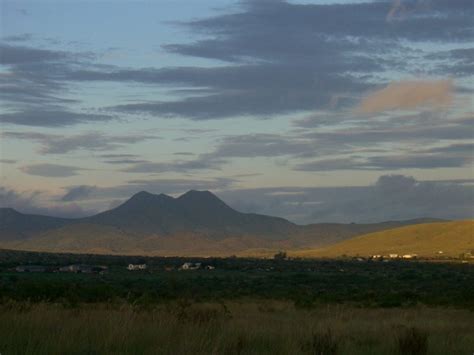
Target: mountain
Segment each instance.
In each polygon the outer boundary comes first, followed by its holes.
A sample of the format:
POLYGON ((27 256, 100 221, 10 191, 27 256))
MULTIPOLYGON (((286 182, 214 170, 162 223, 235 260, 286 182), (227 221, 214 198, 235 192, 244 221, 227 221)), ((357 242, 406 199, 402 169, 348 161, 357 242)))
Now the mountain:
POLYGON ((0 247, 16 249, 65 252, 123 254, 226 256, 230 255, 270 255, 278 250, 288 250, 302 248, 319 248, 360 235, 405 225, 419 223, 434 220, 418 220, 399 222, 388 222, 373 224, 315 224, 304 226, 298 226, 282 218, 250 213, 242 213, 233 209, 209 191, 198 191, 192 190, 176 198, 163 194, 153 194, 143 191, 136 194, 116 208, 85 218, 69 219, 23 214, 12 209, 2 209, 0 213, 0 247))
POLYGON ((439 223, 426 223, 407 226, 381 231, 360 236, 323 248, 306 250, 294 253, 294 255, 305 257, 335 257, 344 255, 353 256, 359 255, 363 256, 397 254, 417 254, 424 257, 432 257, 438 255, 439 251, 442 251, 442 255, 456 257, 460 254, 474 250, 474 220, 468 220, 466 221, 459 221, 439 223))
POLYGON ((60 218, 37 215, 23 214, 11 208, 0 208, 0 242, 6 240, 23 240, 42 232, 63 226, 71 222, 71 220, 60 218))
POLYGON ((295 229, 296 225, 282 218, 253 214, 242 213, 233 209, 209 191, 198 191, 192 190, 176 198, 171 197, 163 194, 157 195, 142 191, 136 194, 126 202, 114 209, 81 220, 81 222, 106 226, 112 226, 129 233, 141 235, 167 235, 188 232, 202 233, 219 239, 223 237, 256 233, 274 238, 287 235, 290 231, 295 229))

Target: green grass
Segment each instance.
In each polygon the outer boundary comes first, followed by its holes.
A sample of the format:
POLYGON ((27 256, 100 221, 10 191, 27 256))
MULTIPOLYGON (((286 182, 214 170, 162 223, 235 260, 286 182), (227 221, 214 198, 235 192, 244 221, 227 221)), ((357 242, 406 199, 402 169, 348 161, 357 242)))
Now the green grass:
MULTIPOLYGON (((474 310, 474 264, 409 262, 398 261, 385 263, 381 262, 294 260, 208 259, 202 261, 216 266, 216 270, 178 271, 164 271, 168 264, 181 265, 184 259, 150 258, 148 272, 130 272, 125 269, 127 259, 114 258, 109 262, 110 270, 106 275, 57 273, 15 273, 0 264, 0 303, 4 300, 67 303, 94 303, 124 301, 129 303, 146 302, 156 304, 186 298, 202 302, 240 299, 245 298, 289 301, 300 307, 311 307, 320 304, 350 304, 365 307, 408 307, 421 304, 428 306, 447 306, 474 310)), ((54 259, 47 259, 43 265, 58 265, 54 259)), ((104 264, 104 256, 89 262, 104 264)), ((71 256, 69 262, 78 262, 71 256)))
POLYGON ((364 309, 346 306, 322 306, 310 310, 295 308, 291 303, 271 301, 247 301, 219 303, 191 303, 183 301, 142 308, 144 307, 127 304, 94 304, 82 305, 69 309, 57 304, 45 304, 11 303, 2 305, 0 311, 0 353, 9 355, 74 354, 321 354, 409 354, 411 349, 422 349, 424 345, 430 354, 471 354, 474 348, 474 313, 461 310, 424 308, 398 309, 364 309))

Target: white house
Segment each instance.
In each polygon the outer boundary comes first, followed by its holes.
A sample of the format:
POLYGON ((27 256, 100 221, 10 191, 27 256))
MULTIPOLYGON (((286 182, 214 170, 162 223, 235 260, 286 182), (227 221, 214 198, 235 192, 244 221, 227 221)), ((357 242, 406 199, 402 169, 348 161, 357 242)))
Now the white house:
POLYGON ((145 270, 147 269, 147 265, 145 264, 129 264, 127 268, 130 271, 145 270))
POLYGON ((15 269, 16 272, 47 272, 46 267, 38 265, 20 265, 22 266, 17 266, 15 269))
POLYGON ((196 270, 201 268, 201 263, 196 263, 186 262, 178 269, 183 270, 196 270))

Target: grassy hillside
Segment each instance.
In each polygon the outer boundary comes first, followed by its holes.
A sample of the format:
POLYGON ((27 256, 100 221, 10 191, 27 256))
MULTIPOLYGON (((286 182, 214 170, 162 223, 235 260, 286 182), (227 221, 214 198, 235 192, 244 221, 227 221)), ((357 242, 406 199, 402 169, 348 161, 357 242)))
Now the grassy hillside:
POLYGON ((147 236, 135 235, 114 227, 83 223, 59 228, 46 232, 35 238, 24 240, 2 242, 1 246, 8 249, 59 253, 63 252, 70 253, 77 253, 123 255, 177 256, 229 256, 234 254, 245 255, 248 248, 267 248, 271 250, 265 255, 270 255, 284 246, 284 242, 271 240, 254 236, 242 236, 217 240, 199 233, 181 233, 165 236, 151 234, 147 236))
MULTIPOLYGON (((252 257, 270 257, 280 250, 308 250, 308 256, 312 256, 313 250, 320 250, 334 244, 362 235, 401 227, 408 224, 419 223, 427 220, 409 220, 411 221, 387 222, 372 224, 317 224, 305 226, 297 226, 294 231, 284 238, 278 237, 267 237, 263 234, 235 233, 235 235, 227 235, 223 231, 219 237, 215 237, 215 231, 199 230, 189 230, 177 231, 171 234, 162 234, 158 231, 145 233, 141 230, 125 229, 115 226, 90 223, 76 223, 41 232, 29 238, 20 238, 9 240, 0 240, 0 247, 8 249, 63 253, 80 253, 122 255, 179 256, 229 256, 234 255, 252 257)), ((431 225, 438 226, 444 223, 436 222, 431 225)))
POLYGON ((375 254, 386 255, 390 253, 405 254, 411 254, 415 253, 424 257, 431 257, 437 255, 438 251, 443 251, 443 255, 450 256, 457 256, 462 253, 469 251, 474 250, 474 220, 458 221, 442 223, 432 223, 413 225, 367 234, 327 247, 318 249, 304 250, 291 253, 292 256, 309 257, 335 257, 343 255, 351 255, 369 256, 375 254))

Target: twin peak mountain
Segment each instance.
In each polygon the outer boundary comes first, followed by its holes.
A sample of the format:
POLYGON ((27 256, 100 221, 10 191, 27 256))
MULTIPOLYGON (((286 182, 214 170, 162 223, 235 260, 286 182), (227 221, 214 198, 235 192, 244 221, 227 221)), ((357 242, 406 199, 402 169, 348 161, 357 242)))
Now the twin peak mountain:
POLYGON ((83 219, 90 223, 115 226, 125 230, 132 230, 140 233, 173 234, 183 232, 202 232, 216 236, 233 234, 237 235, 248 234, 268 234, 277 235, 286 234, 296 227, 294 224, 282 218, 272 217, 256 214, 239 212, 230 207, 209 191, 201 191, 191 190, 176 198, 163 194, 156 195, 143 191, 136 194, 123 204, 111 210, 83 219))
POLYGON ((422 220, 414 220, 401 222, 387 222, 372 224, 327 224, 297 225, 281 218, 236 211, 210 192, 192 190, 176 198, 163 194, 158 195, 140 191, 118 207, 89 217, 71 219, 25 214, 10 208, 0 208, 0 248, 37 251, 112 254, 187 256, 207 256, 254 255, 266 251, 321 247, 333 244, 359 235, 426 221, 422 220))
POLYGON ((38 237, 51 230, 67 227, 70 234, 77 234, 78 230, 87 226, 88 231, 93 226, 111 227, 122 234, 138 237, 155 236, 165 236, 181 234, 198 234, 216 238, 225 238, 231 236, 254 235, 269 236, 273 238, 284 237, 291 233, 298 226, 282 218, 273 217, 250 213, 242 213, 233 209, 209 191, 200 191, 192 190, 176 198, 163 194, 152 194, 144 191, 137 193, 118 207, 88 217, 71 219, 24 214, 10 208, 0 208, 0 240, 25 239, 33 237, 38 237))

